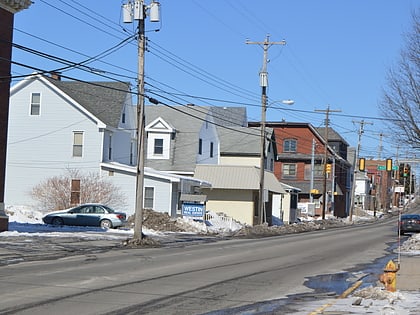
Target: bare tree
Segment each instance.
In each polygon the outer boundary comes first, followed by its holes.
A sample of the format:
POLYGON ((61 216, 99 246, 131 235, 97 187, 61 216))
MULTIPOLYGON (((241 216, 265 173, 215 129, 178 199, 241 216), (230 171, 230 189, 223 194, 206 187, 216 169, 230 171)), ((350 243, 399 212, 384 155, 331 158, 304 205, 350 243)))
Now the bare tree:
POLYGON ((39 202, 40 206, 47 211, 62 209, 65 209, 71 207, 71 182, 76 179, 80 181, 80 203, 101 203, 119 209, 126 206, 124 194, 121 192, 120 188, 101 177, 99 173, 91 173, 83 174, 76 170, 68 170, 65 174, 52 177, 43 181, 34 187, 31 192, 32 198, 39 202))
POLYGON ((413 30, 405 36, 406 46, 401 52, 400 59, 394 69, 389 70, 387 76, 387 83, 383 90, 383 95, 379 105, 382 115, 390 126, 395 132, 395 139, 402 143, 412 147, 416 147, 420 146, 420 11, 418 10, 413 12, 413 30))

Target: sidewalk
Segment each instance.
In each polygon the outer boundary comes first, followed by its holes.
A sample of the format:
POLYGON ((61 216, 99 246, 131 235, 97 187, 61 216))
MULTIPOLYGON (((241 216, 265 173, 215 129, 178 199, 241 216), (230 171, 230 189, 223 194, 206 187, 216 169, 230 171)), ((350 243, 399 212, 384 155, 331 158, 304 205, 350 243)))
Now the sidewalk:
POLYGON ((401 256, 400 270, 397 273, 397 290, 404 291, 420 291, 420 256, 401 256))
POLYGON ((401 256, 400 269, 397 273, 397 292, 391 292, 385 291, 383 286, 380 283, 375 287, 366 288, 359 291, 356 289, 345 298, 326 299, 312 302, 299 308, 295 315, 340 314, 357 314, 410 315, 420 314, 420 256, 401 256))

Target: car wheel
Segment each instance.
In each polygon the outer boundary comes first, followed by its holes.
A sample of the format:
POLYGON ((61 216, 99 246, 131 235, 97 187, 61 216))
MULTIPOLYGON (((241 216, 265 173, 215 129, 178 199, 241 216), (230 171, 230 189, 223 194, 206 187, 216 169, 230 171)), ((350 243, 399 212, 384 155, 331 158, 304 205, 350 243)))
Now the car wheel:
POLYGON ((54 217, 51 222, 53 224, 51 225, 60 226, 64 225, 64 223, 63 219, 58 217, 54 217))
POLYGON ((103 228, 108 228, 106 229, 112 228, 112 222, 110 220, 104 219, 106 220, 102 220, 100 223, 100 226, 103 228))

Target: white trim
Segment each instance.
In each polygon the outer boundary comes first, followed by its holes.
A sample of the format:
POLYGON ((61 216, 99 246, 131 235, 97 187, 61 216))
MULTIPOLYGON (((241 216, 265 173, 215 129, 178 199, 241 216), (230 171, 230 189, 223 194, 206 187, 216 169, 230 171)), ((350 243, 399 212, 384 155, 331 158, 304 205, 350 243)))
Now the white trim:
POLYGON ((107 125, 96 117, 96 116, 91 113, 84 107, 65 93, 56 86, 52 84, 42 75, 38 73, 29 76, 24 79, 10 89, 10 95, 15 93, 26 85, 33 81, 37 79, 42 82, 53 90, 69 102, 79 110, 91 119, 97 124, 98 128, 102 128, 106 129, 107 125))

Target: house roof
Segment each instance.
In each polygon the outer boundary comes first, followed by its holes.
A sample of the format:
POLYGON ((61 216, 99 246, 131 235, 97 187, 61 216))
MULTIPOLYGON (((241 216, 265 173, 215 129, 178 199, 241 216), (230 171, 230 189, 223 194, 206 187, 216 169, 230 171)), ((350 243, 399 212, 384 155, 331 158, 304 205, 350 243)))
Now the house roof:
POLYGON ((217 126, 229 126, 229 128, 235 128, 240 123, 246 122, 246 109, 241 107, 216 107, 191 105, 179 106, 153 105, 145 105, 146 126, 160 117, 173 127, 176 131, 176 144, 169 160, 148 159, 146 162, 148 166, 156 169, 180 173, 193 173, 196 164, 196 160, 200 129, 206 120, 211 120, 217 126))
POLYGON ((260 128, 244 127, 231 127, 227 128, 221 127, 217 127, 217 131, 220 141, 220 151, 221 155, 253 155, 260 156, 260 144, 261 132, 260 128))
MULTIPOLYGON (((325 143, 324 133, 321 134, 320 131, 324 132, 326 128, 317 128, 313 127, 311 123, 295 122, 287 122, 283 121, 281 122, 267 121, 265 125, 274 129, 276 128, 288 128, 286 127, 292 128, 296 127, 298 128, 302 128, 306 127, 318 138, 321 143, 325 143)), ((336 159, 336 161, 339 161, 344 164, 350 166, 349 162, 343 158, 329 145, 327 145, 329 151, 336 159)), ((331 139, 329 135, 329 140, 334 141, 341 141, 347 145, 349 144, 336 132, 332 128, 328 128, 329 132, 331 132, 331 139)), ((248 125, 251 126, 257 126, 261 123, 257 122, 249 122, 248 125)), ((302 156, 299 158, 301 159, 304 157, 302 156)), ((283 157, 283 153, 282 154, 283 157)))
POLYGON ((247 120, 246 107, 223 107, 213 106, 209 108, 210 112, 212 115, 214 123, 218 126, 240 126, 247 127, 247 120))
POLYGON ((147 166, 161 170, 176 172, 188 172, 192 174, 196 163, 196 159, 199 137, 199 133, 202 125, 206 119, 208 111, 208 107, 190 106, 175 106, 153 105, 146 105, 145 111, 146 126, 160 117, 172 126, 176 131, 176 144, 171 152, 171 158, 168 160, 158 160, 146 159, 147 166))
MULTIPOLYGON (((201 164, 196 166, 194 177, 202 179, 211 183, 212 188, 219 189, 258 190, 259 190, 260 178, 260 168, 253 166, 220 165, 205 165, 201 164)), ((264 176, 264 186, 267 190, 278 193, 286 193, 280 182, 277 179, 272 172, 265 171, 264 176)))
MULTIPOLYGON (((144 175, 147 177, 156 178, 166 180, 170 182, 179 182, 183 181, 192 182, 201 187, 205 187, 207 188, 212 187, 210 183, 202 179, 185 176, 178 175, 156 170, 145 166, 144 171, 144 175)), ((102 169, 124 172, 135 176, 137 173, 137 166, 130 166, 123 164, 115 162, 104 162, 100 164, 102 169)))
POLYGON ((44 77, 49 82, 55 86, 104 123, 108 126, 118 128, 121 117, 122 110, 127 98, 127 94, 130 90, 130 86, 129 83, 119 82, 92 82, 62 81, 48 77, 44 77))
MULTIPOLYGON (((342 138, 340 134, 336 132, 333 128, 329 127, 328 130, 328 140, 331 141, 338 141, 343 143, 347 145, 347 146, 349 145, 344 138, 342 138)), ((322 137, 324 137, 325 133, 325 127, 317 127, 315 128, 322 137)))

